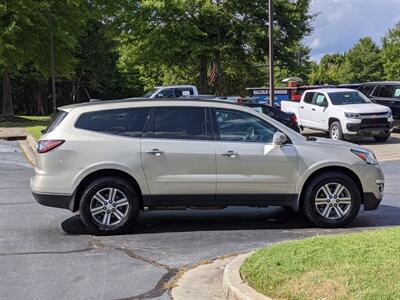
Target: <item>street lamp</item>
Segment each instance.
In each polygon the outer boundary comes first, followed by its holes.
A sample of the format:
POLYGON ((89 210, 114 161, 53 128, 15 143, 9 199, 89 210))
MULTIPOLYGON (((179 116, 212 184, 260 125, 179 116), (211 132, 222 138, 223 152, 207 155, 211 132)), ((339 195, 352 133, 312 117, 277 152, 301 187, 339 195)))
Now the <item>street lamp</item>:
POLYGON ((269 83, 270 91, 269 95, 270 105, 274 107, 274 63, 273 42, 273 7, 272 0, 268 0, 268 9, 269 19, 268 17, 269 23, 269 83))

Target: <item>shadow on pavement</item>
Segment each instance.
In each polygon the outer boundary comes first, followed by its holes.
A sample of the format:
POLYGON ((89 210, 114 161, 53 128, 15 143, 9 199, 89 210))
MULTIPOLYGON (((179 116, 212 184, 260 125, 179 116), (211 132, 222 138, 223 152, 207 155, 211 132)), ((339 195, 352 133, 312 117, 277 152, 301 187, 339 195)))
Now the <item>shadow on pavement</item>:
MULTIPOLYGON (((178 211, 160 211, 148 212, 141 214, 136 224, 128 234, 142 234, 172 232, 209 231, 252 230, 268 230, 307 229, 315 227, 301 214, 292 212, 291 210, 278 208, 259 209, 250 208, 231 207, 225 210, 215 211, 198 211, 194 210, 178 211)), ((366 212, 360 211, 359 215, 353 223, 347 229, 367 228, 400 225, 400 207, 381 205, 378 210, 366 212)), ((61 225, 63 230, 70 234, 81 234, 85 235, 90 234, 78 216, 74 216, 65 220, 61 225)))

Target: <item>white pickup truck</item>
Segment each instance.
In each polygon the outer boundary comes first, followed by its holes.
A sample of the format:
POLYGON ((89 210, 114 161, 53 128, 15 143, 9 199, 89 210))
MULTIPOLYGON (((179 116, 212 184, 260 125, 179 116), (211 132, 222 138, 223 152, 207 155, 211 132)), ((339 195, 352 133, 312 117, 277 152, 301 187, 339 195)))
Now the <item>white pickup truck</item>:
POLYGON ((193 85, 174 85, 172 86, 159 86, 147 92, 143 97, 146 98, 175 98, 184 97, 197 96, 199 95, 197 87, 193 85))
POLYGON ((285 112, 290 112, 295 114, 301 129, 308 128, 327 132, 332 139, 339 140, 356 136, 371 136, 377 141, 382 142, 388 139, 393 129, 394 122, 391 110, 385 106, 372 103, 368 98, 358 91, 352 89, 334 88, 324 88, 305 91, 301 98, 300 102, 292 101, 281 101, 281 110, 285 112))

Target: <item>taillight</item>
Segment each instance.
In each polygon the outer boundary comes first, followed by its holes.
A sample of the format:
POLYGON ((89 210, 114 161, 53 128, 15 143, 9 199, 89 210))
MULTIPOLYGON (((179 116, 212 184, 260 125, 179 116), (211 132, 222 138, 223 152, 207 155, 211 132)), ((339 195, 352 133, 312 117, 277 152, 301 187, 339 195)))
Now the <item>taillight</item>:
POLYGON ((237 104, 242 104, 243 100, 242 98, 237 98, 236 101, 237 104))
POLYGON ((37 153, 41 154, 44 153, 48 152, 64 143, 66 141, 64 140, 41 140, 37 142, 36 149, 37 153))
POLYGON ((297 118, 295 114, 292 114, 290 117, 290 121, 293 123, 297 123, 297 118))

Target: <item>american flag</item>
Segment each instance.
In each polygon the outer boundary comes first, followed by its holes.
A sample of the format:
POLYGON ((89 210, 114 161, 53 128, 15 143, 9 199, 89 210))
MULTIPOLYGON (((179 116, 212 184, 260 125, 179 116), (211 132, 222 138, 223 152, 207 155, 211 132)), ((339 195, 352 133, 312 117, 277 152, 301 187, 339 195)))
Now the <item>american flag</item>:
POLYGON ((210 77, 210 82, 209 80, 210 85, 213 85, 216 79, 217 71, 216 66, 214 62, 211 62, 210 77))

